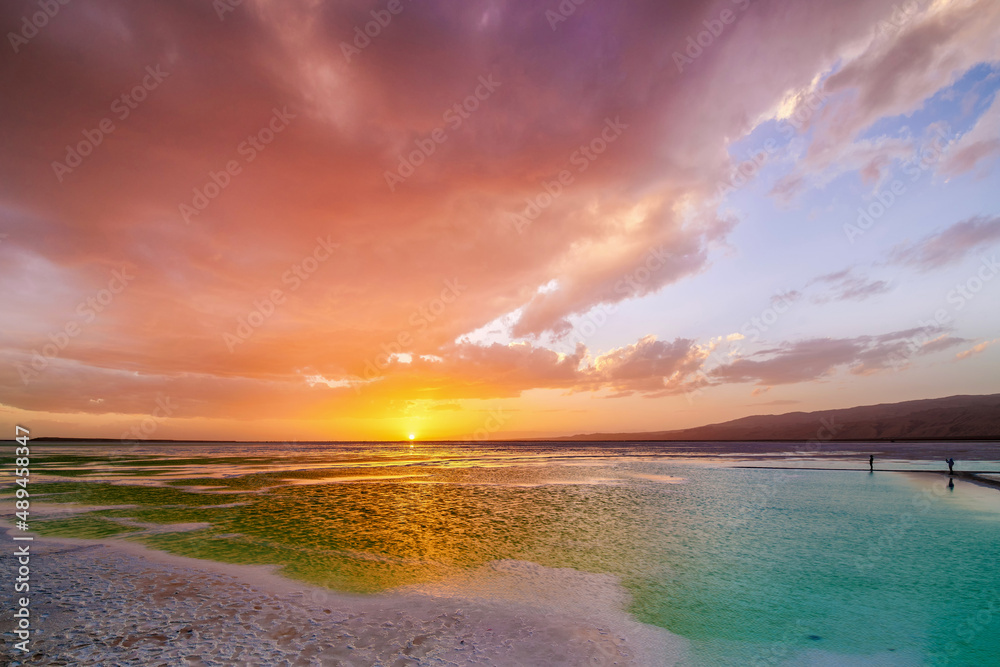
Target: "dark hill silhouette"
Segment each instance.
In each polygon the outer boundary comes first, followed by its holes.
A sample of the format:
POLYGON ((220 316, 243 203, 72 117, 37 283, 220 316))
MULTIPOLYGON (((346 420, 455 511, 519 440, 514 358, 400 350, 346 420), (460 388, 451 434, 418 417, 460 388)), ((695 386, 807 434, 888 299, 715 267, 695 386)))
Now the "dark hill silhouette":
POLYGON ((1000 441, 1000 394, 974 396, 966 395, 811 412, 794 412, 776 415, 756 415, 720 423, 679 430, 632 433, 597 433, 568 436, 559 440, 654 440, 691 441, 806 440, 826 436, 817 434, 824 423, 836 425, 833 440, 979 439, 1000 441))

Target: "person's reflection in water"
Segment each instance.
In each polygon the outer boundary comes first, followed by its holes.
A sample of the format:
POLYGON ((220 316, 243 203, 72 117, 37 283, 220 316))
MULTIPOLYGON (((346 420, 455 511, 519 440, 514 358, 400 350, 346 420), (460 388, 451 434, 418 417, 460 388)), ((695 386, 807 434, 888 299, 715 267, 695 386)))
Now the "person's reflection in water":
POLYGON ((954 482, 953 478, 949 478, 948 489, 953 491, 954 489, 954 482))

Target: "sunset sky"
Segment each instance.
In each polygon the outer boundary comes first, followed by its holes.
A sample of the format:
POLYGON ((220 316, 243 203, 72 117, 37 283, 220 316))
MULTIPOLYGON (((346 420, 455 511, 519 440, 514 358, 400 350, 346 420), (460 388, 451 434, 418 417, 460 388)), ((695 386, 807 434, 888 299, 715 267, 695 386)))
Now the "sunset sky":
POLYGON ((5 38, 0 57, 0 421, 11 436, 19 423, 38 436, 292 440, 301 439, 503 438, 684 428, 743 416, 1000 391, 1000 2, 981 1, 561 1, 82 0, 2 3, 0 16, 5 38))

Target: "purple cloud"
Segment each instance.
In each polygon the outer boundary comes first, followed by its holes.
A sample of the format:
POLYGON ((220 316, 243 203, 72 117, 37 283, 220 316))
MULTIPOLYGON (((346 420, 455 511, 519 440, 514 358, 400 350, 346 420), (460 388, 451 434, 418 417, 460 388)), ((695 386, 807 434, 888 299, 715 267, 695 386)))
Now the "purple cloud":
POLYGON ((904 367, 915 353, 927 353, 957 344, 961 339, 953 339, 946 346, 939 337, 927 343, 927 337, 940 332, 917 328, 894 332, 877 336, 862 336, 842 339, 820 338, 782 344, 775 348, 766 349, 715 368, 707 374, 718 383, 733 383, 754 382, 760 386, 769 386, 819 380, 830 376, 840 368, 848 368, 851 374, 862 375, 904 367), (927 351, 928 346, 936 348, 927 351))
POLYGON ((873 296, 887 292, 892 288, 891 283, 881 280, 871 280, 863 276, 854 275, 853 269, 846 269, 818 277, 809 282, 808 285, 821 284, 830 285, 831 293, 813 298, 816 303, 824 303, 835 300, 850 300, 861 301, 873 296))
POLYGON ((891 252, 890 263, 912 266, 924 271, 938 268, 957 263, 974 250, 1000 241, 1000 217, 976 216, 955 224, 941 232, 926 237, 914 243, 897 245, 891 252))

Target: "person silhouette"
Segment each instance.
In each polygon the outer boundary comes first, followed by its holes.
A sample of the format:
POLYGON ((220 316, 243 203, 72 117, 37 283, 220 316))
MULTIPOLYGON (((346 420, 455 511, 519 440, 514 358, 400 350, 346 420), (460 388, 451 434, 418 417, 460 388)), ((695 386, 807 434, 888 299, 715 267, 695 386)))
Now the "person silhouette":
POLYGON ((946 459, 949 469, 949 475, 953 474, 954 459, 950 457, 950 458, 946 459))
POLYGON ((872 455, 870 455, 869 460, 870 472, 873 472, 873 468, 874 456, 872 455))

